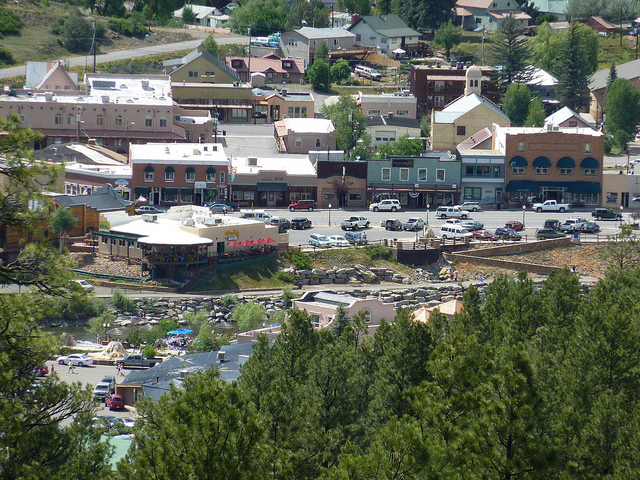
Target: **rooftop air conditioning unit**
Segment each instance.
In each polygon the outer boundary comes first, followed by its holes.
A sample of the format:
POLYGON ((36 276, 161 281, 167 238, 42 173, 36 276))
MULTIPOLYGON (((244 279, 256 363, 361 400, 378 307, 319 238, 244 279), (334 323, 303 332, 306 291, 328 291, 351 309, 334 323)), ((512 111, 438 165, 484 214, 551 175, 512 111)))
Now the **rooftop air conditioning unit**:
POLYGON ((53 92, 45 92, 45 100, 48 101, 52 101, 53 99, 53 92))
POLYGON ((193 218, 186 218, 188 219, 184 219, 182 223, 183 226, 191 226, 191 227, 195 226, 195 222, 193 218))
POLYGON ((103 103, 109 103, 110 99, 111 98, 107 95, 103 95, 102 97, 101 95, 101 99, 103 103))
POLYGON ((186 378, 188 375, 188 370, 186 369, 181 369, 179 373, 179 378, 182 380, 186 379, 186 378))
POLYGON ((248 157, 248 165, 251 166, 257 166, 257 157, 248 157))
POLYGON ((218 350, 217 359, 217 360, 221 362, 225 362, 225 351, 221 351, 223 350, 219 351, 218 350))
POLYGON ((157 222, 157 215, 155 214, 143 214, 142 216, 142 220, 146 222, 157 222))

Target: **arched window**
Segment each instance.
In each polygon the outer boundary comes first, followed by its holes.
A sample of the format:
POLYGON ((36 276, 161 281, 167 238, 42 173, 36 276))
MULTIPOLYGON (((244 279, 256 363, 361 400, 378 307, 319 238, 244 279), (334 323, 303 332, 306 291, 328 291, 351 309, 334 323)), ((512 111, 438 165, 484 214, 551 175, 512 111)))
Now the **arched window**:
POLYGON ((195 182, 195 169, 192 167, 188 167, 186 170, 186 174, 185 179, 187 182, 195 182))
POLYGON ((54 121, 55 125, 61 125, 62 123, 62 114, 59 114, 59 113, 55 115, 54 121))
POLYGON ((220 173, 220 183, 223 184, 225 183, 225 173, 226 172, 222 171, 220 173))
POLYGON ((209 167, 206 172, 206 181, 209 182, 214 182, 215 184, 216 178, 216 172, 215 168, 211 167, 209 167))
POLYGON ((145 167, 144 174, 144 178, 145 182, 153 182, 154 178, 154 171, 153 167, 149 165, 150 166, 145 167))
POLYGON ((478 80, 475 80, 475 87, 478 87, 478 80))
POLYGON ((114 121, 116 126, 122 126, 123 122, 122 116, 118 115, 116 115, 114 121))
POLYGON ((170 166, 165 169, 165 181, 172 182, 174 181, 175 175, 175 171, 173 167, 170 166))
POLYGON ((103 126, 104 124, 104 116, 100 114, 96 116, 96 124, 99 126, 103 126))
POLYGON ((166 117, 162 116, 159 120, 159 125, 162 129, 163 128, 167 126, 167 121, 166 117))
POLYGON ((152 127, 153 125, 153 120, 151 116, 147 116, 145 120, 145 127, 152 127))
POLYGON ((67 116, 67 125, 72 125, 73 123, 73 119, 74 115, 70 114, 68 115, 67 116))
POLYGON ((362 311, 364 314, 365 323, 369 324, 372 320, 372 314, 370 310, 368 309, 363 309, 362 311))

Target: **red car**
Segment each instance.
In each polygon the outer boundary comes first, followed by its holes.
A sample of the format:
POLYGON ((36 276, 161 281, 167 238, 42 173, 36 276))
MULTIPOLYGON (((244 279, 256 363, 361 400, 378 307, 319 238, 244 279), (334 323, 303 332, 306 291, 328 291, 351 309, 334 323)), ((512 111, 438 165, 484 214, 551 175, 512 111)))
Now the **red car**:
POLYGON ((122 396, 117 394, 111 394, 105 398, 105 406, 109 407, 110 410, 119 409, 125 409, 125 402, 122 396))
POLYGON ((505 223, 505 228, 510 228, 517 231, 521 230, 524 228, 524 224, 518 221, 509 221, 505 223))
POLYGON ((477 230, 472 232, 472 235, 474 239, 483 240, 495 241, 499 240, 499 237, 491 232, 487 230, 477 230))

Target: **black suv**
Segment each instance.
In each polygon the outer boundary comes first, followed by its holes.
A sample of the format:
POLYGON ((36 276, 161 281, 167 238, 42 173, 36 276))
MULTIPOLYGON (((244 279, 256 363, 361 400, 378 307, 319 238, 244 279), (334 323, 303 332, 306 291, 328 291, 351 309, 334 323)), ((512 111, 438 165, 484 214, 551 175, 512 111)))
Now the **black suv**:
POLYGON ((613 219, 617 221, 622 219, 622 213, 606 208, 597 208, 592 211, 591 216, 595 218, 600 221, 602 220, 613 219))
POLYGON ((306 218, 302 217, 296 217, 298 218, 293 218, 290 223, 291 227, 291 229, 301 229, 303 230, 307 228, 311 228, 312 225, 310 220, 306 218))
POLYGON ((398 219, 387 219, 385 223, 385 229, 395 231, 399 230, 403 230, 403 223, 398 219))

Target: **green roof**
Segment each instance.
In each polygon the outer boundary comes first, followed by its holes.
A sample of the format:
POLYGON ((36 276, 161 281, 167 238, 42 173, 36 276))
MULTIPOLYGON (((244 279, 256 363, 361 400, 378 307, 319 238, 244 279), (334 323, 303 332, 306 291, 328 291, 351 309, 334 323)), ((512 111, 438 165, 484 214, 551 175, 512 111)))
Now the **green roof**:
POLYGON ((351 29, 361 21, 369 25, 377 33, 387 37, 393 37, 420 36, 421 33, 408 27, 404 21, 397 15, 383 15, 379 16, 363 16, 348 29, 351 29))

